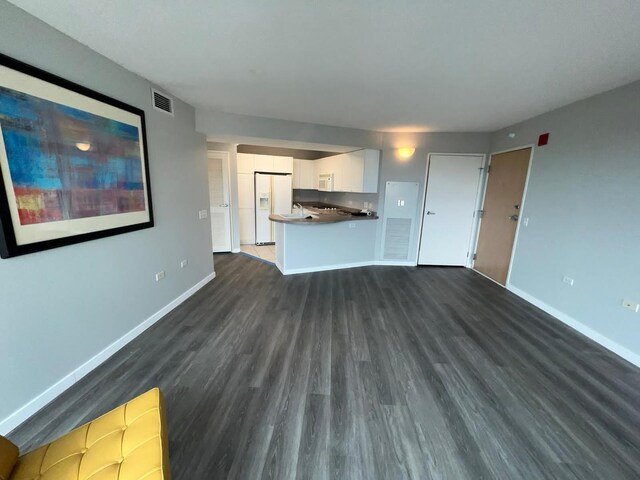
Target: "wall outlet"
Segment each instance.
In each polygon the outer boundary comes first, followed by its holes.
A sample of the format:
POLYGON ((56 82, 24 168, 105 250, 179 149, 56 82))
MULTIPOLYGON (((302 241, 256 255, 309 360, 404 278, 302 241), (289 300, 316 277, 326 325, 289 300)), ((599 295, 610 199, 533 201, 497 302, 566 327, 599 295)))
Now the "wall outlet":
POLYGON ((206 219, 208 214, 207 210, 205 209, 199 211, 199 219, 206 219))
POLYGON ((180 268, 185 268, 188 264, 188 260, 186 259, 185 259, 180 262, 180 268))
POLYGON ((527 227, 529 223, 529 219, 528 217, 524 217, 522 221, 522 225, 526 227, 526 225, 527 227))
POLYGON ((165 272, 163 271, 159 271, 161 272, 156 273, 155 277, 156 281, 157 282, 165 278, 165 272))
POLYGON ((567 276, 564 276, 562 280, 563 282, 564 283, 570 285, 568 286, 573 286, 574 284, 574 279, 571 278, 567 276))
POLYGON ((640 312, 640 304, 632 301, 624 299, 622 303, 623 308, 632 311, 636 313, 640 312))
POLYGON ((355 228, 356 228, 356 223, 354 222, 349 222, 349 225, 348 225, 350 229, 355 228))

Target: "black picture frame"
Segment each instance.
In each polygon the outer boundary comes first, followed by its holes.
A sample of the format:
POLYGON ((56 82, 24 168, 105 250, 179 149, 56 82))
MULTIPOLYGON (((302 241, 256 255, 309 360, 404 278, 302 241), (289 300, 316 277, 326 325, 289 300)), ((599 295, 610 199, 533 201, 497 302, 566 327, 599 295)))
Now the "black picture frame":
MULTIPOLYGON (((139 117, 140 121, 139 132, 143 144, 141 149, 144 157, 142 161, 144 166, 145 198, 148 214, 148 221, 101 230, 77 234, 23 244, 18 244, 12 220, 12 214, 7 195, 2 168, 0 168, 0 257, 4 259, 42 251, 136 231, 153 227, 154 223, 147 138, 146 133, 145 113, 142 109, 132 106, 113 98, 8 56, 0 53, 0 66, 10 69, 67 90, 76 94, 102 103, 139 117)), ((0 86, 4 85, 0 76, 0 86)))

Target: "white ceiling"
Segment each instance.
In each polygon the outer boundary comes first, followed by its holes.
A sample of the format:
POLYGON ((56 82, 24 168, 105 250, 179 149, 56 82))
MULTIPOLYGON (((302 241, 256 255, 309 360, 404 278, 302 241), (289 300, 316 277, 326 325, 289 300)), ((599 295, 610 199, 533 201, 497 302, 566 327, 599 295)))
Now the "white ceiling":
POLYGON ((169 92, 199 108, 330 125, 389 131, 491 131, 640 78, 640 1, 634 0, 273 0, 11 0, 16 5, 140 75, 160 84, 169 92))

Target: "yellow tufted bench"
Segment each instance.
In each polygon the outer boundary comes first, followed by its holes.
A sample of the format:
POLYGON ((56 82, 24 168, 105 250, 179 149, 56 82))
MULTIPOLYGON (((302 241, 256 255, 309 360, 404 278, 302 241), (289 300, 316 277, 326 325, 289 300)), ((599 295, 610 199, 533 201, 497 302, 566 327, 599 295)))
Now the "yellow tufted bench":
POLYGON ((168 441, 163 397, 159 389, 155 388, 91 422, 79 427, 60 438, 18 458, 18 448, 0 435, 0 480, 171 480, 168 453, 168 441))

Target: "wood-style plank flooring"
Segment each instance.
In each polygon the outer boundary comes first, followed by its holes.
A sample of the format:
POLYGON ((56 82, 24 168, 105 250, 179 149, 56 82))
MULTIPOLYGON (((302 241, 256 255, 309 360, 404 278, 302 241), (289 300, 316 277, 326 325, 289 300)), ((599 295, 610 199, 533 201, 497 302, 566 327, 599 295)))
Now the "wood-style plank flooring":
POLYGON ((243 255, 224 254, 215 257, 216 279, 11 434, 24 452, 62 434, 154 386, 160 386, 167 399, 172 471, 175 480, 222 479, 580 479, 640 479, 640 371, 527 303, 468 269, 446 268, 372 267, 283 277, 275 267, 243 255))

